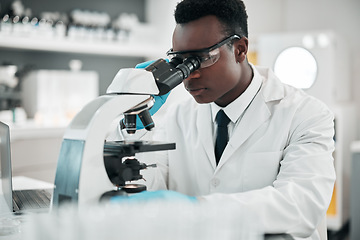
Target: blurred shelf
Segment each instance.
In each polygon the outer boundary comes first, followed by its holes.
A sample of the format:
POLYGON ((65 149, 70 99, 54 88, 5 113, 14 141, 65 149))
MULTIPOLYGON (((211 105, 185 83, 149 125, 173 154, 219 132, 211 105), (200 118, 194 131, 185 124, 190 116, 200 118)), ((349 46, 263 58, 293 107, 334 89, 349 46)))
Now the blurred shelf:
POLYGON ((19 37, 4 35, 0 35, 0 48, 20 50, 47 51, 45 52, 60 52, 69 53, 88 54, 110 56, 139 57, 152 57, 161 55, 165 50, 158 44, 152 44, 146 41, 142 41, 141 43, 135 43, 130 41, 126 42, 96 41, 85 41, 66 39, 50 39, 35 37, 19 37))

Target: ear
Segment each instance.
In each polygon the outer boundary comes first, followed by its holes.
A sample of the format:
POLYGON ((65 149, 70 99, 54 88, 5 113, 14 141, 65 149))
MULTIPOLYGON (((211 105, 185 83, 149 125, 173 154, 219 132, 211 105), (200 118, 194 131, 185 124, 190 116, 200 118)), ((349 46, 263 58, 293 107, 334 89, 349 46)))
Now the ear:
POLYGON ((245 37, 240 38, 242 39, 237 40, 234 44, 234 48, 236 60, 237 62, 242 63, 246 58, 246 57, 248 50, 248 39, 245 37))

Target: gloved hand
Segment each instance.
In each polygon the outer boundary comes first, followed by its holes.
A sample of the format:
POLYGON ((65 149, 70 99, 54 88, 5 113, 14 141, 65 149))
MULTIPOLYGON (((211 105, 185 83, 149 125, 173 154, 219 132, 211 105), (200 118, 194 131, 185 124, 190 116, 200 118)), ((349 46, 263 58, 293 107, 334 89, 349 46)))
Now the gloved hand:
MULTIPOLYGON (((166 101, 167 97, 169 96, 170 92, 166 94, 161 96, 155 96, 153 95, 155 101, 153 106, 149 110, 150 115, 153 116, 161 107, 166 101)), ((141 63, 138 64, 134 67, 140 69, 145 68, 154 62, 156 61, 154 60, 150 60, 152 61, 148 61, 141 63)), ((137 115, 136 122, 136 129, 139 130, 144 128, 143 124, 138 116, 137 115)), ((168 62, 167 58, 166 61, 168 62)))
POLYGON ((128 196, 116 196, 111 198, 110 201, 114 203, 121 202, 134 203, 154 201, 162 201, 181 202, 193 202, 193 203, 197 202, 197 198, 195 197, 189 196, 179 193, 175 191, 163 190, 159 190, 157 191, 145 191, 128 196))

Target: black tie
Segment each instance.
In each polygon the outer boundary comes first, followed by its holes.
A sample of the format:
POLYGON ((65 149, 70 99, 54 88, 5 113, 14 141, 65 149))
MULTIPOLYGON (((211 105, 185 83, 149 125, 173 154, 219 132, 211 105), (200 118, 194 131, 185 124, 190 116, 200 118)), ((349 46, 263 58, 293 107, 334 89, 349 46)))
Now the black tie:
POLYGON ((228 140, 228 129, 227 127, 230 121, 230 120, 223 110, 220 110, 217 114, 216 118, 217 126, 217 135, 215 145, 215 151, 216 163, 218 164, 222 154, 227 144, 228 140))

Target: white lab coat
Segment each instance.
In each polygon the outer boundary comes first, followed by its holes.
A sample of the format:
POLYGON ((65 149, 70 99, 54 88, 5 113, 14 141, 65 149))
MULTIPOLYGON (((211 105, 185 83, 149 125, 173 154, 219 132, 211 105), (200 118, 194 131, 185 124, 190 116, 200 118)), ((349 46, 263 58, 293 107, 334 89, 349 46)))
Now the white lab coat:
POLYGON ((159 167, 145 172, 145 178, 150 189, 161 189, 165 188, 193 196, 200 196, 207 201, 222 204, 235 203, 241 208, 252 211, 258 215, 258 220, 264 231, 270 233, 287 233, 299 238, 320 239, 319 233, 316 229, 325 216, 330 202, 335 180, 335 174, 332 154, 334 150, 333 137, 334 133, 333 116, 325 104, 301 91, 280 82, 273 72, 264 68, 254 68, 254 77, 262 77, 262 87, 248 108, 228 143, 217 167, 215 163, 214 147, 212 131, 211 109, 209 104, 197 104, 192 98, 170 110, 163 126, 163 131, 156 130, 154 140, 176 142, 176 150, 155 153, 157 158, 146 157, 152 164, 155 160, 159 167))

